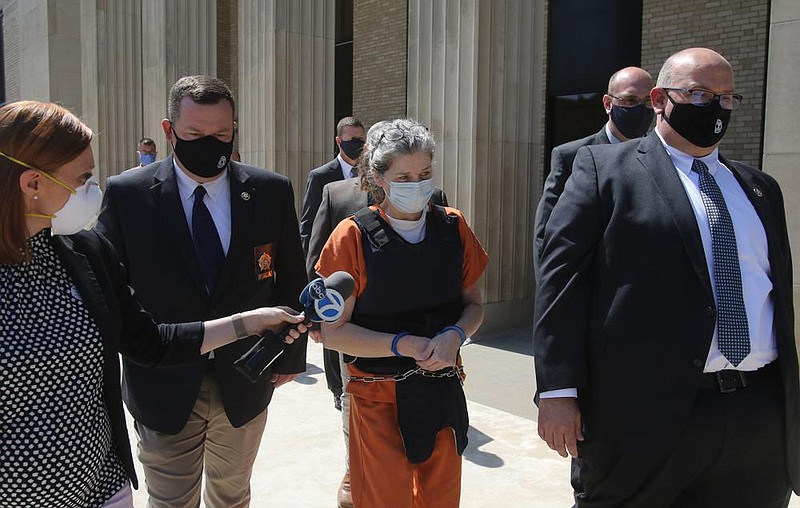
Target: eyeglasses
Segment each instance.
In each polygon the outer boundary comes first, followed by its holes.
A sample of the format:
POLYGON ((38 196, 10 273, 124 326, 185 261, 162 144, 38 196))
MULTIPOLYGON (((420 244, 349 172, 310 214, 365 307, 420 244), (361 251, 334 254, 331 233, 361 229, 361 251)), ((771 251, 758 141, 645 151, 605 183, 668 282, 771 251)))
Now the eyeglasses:
POLYGON ((399 141, 400 139, 407 138, 409 139, 426 134, 428 131, 427 127, 421 126, 415 126, 408 130, 403 130, 399 128, 392 128, 388 129, 382 133, 377 144, 380 144, 384 139, 391 142, 399 141))
POLYGON ((635 107, 644 104, 646 108, 652 109, 652 104, 651 99, 649 95, 642 98, 635 96, 631 95, 623 96, 615 96, 609 93, 607 95, 616 100, 617 100, 620 106, 628 108, 635 107))
POLYGON ((708 90, 662 87, 666 92, 675 91, 688 98, 690 103, 697 106, 705 107, 710 105, 715 99, 719 98, 720 105, 723 109, 730 110, 736 109, 740 104, 743 98, 741 94, 716 94, 708 90))

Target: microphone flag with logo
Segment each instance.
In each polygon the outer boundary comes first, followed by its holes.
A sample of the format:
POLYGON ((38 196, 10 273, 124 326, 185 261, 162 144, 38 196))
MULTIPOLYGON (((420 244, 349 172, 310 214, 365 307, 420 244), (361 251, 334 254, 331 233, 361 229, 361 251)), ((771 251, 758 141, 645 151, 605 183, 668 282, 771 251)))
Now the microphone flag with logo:
MULTIPOLYGON (((353 293, 355 286, 355 281, 349 273, 338 270, 325 279, 318 278, 310 282, 302 291, 299 300, 303 306, 305 318, 303 323, 310 330, 318 328, 320 322, 332 323, 340 319, 344 311, 344 303, 353 293)), ((234 367, 252 382, 256 382, 267 368, 283 353, 285 344, 284 339, 293 328, 297 328, 298 324, 289 324, 277 334, 262 335, 259 341, 246 353, 240 358, 234 362, 234 367)))

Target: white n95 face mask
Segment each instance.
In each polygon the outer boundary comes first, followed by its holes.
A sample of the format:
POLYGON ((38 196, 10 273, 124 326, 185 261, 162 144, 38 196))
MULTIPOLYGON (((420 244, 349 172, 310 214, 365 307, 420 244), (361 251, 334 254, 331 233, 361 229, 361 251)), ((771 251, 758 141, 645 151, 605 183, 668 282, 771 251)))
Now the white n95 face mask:
POLYGON ((91 225, 98 215, 102 205, 103 194, 96 179, 92 176, 82 186, 75 189, 63 207, 55 213, 51 221, 52 235, 69 235, 74 234, 91 225))
POLYGON ((415 182, 389 182, 390 187, 390 191, 387 197, 394 206, 402 212, 411 214, 421 212, 428 203, 435 189, 434 183, 432 179, 428 179, 415 182))

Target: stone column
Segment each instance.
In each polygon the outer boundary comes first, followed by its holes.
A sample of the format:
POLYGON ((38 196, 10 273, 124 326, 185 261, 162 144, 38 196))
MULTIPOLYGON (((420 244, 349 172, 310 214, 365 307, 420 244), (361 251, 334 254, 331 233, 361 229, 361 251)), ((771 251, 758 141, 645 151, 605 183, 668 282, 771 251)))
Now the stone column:
POLYGON ((108 177, 135 165, 135 143, 141 127, 141 93, 140 44, 141 30, 138 0, 130 0, 122 2, 107 2, 99 0, 82 0, 80 5, 81 27, 81 56, 83 119, 95 132, 94 147, 96 167, 95 173, 101 183, 108 177))
POLYGON ((428 125, 436 136, 438 148, 436 174, 437 183, 444 188, 452 205, 461 209, 492 259, 482 282, 485 299, 488 303, 485 331, 497 326, 508 328, 508 320, 530 320, 533 284, 532 263, 532 222, 539 191, 544 135, 543 129, 545 26, 544 3, 524 0, 443 0, 439 1, 409 0, 407 114, 428 125))
POLYGON ((142 108, 141 135, 151 137, 157 142, 160 157, 167 155, 171 151, 162 134, 160 123, 167 115, 167 102, 169 89, 178 78, 189 75, 206 74, 216 76, 217 6, 217 0, 140 0, 141 4, 141 91, 143 99, 142 108))
MULTIPOLYGON (((784 195, 789 233, 793 253, 795 301, 800 297, 800 275, 798 271, 800 251, 800 217, 796 212, 800 206, 800 173, 797 168, 800 157, 800 126, 795 115, 800 108, 800 100, 795 87, 800 80, 800 69, 797 64, 800 59, 800 4, 795 0, 772 0, 769 34, 765 109, 763 169, 779 181, 784 195)), ((800 320, 796 314, 795 325, 800 338, 800 320)), ((752 126, 757 132, 758 126, 752 126)))
POLYGON ((80 0, 26 0, 5 0, 0 3, 4 16, 4 41, 7 102, 28 99, 57 102, 80 116, 81 112, 81 84, 80 65, 81 61, 80 16, 80 0))
POLYGON ((334 135, 333 102, 335 4, 327 0, 239 0, 239 128, 240 150, 244 162, 272 170, 289 177, 294 185, 296 205, 299 209, 308 172, 333 156, 331 150, 334 135))
POLYGON ((166 116, 167 91, 177 78, 189 74, 214 74, 216 62, 216 0, 125 0, 117 2, 98 0, 80 0, 83 95, 84 119, 97 133, 94 145, 99 178, 102 183, 105 178, 138 164, 135 155, 136 142, 144 135, 155 139, 162 157, 170 151, 161 133, 160 121, 166 116))

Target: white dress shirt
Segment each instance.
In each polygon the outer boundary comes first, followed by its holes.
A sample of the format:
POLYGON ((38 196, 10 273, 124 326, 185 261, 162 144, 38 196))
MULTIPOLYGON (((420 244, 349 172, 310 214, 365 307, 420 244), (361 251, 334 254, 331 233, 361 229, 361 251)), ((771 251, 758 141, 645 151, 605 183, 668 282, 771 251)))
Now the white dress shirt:
POLYGON ((610 144, 613 144, 622 143, 623 141, 614 136, 610 129, 610 124, 609 126, 610 121, 605 124, 605 132, 609 140, 610 144))
POLYGON ((225 254, 227 255, 230 246, 231 228, 231 215, 230 188, 227 177, 228 173, 227 168, 213 181, 201 184, 193 180, 181 170, 177 163, 173 160, 174 169, 182 205, 190 232, 192 232, 192 212, 194 201, 193 194, 196 187, 202 185, 207 190, 203 200, 211 215, 219 236, 225 254))
MULTIPOLYGON (((711 372, 727 369, 750 371, 758 369, 775 360, 778 355, 773 323, 774 307, 771 297, 772 287, 766 233, 755 209, 731 170, 719 161, 718 150, 714 149, 712 153, 699 159, 705 163, 721 191, 733 223, 739 257, 743 294, 749 329, 751 351, 736 368, 719 352, 717 327, 715 327, 711 344, 704 371, 711 372)), ((695 158, 666 144, 656 131, 671 159, 690 200, 699 229, 715 299, 716 293, 711 234, 708 218, 699 188, 699 175, 690 169, 695 158)))
POLYGON ((344 180, 351 178, 351 171, 353 166, 348 163, 341 157, 341 153, 337 154, 337 159, 340 165, 342 172, 344 180))

